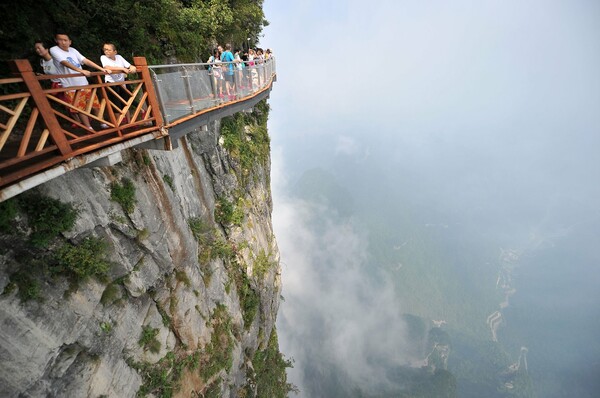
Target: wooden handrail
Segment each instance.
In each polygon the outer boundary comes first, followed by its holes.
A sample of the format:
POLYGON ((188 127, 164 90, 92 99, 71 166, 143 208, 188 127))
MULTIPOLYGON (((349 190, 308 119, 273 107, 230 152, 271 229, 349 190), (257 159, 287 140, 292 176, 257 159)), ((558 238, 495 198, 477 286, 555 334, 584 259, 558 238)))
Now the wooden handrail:
MULTIPOLYGON (((14 60, 9 62, 15 77, 0 78, 0 113, 0 201, 5 199, 1 194, 4 188, 30 176, 48 169, 73 157, 92 153, 137 137, 146 140, 143 136, 150 134, 155 138, 168 136, 168 129, 200 115, 244 101, 269 89, 275 75, 261 77, 270 83, 244 97, 239 97, 226 103, 220 102, 173 121, 166 125, 166 120, 160 111, 161 107, 150 69, 145 57, 133 57, 138 73, 137 78, 126 81, 129 99, 118 95, 114 88, 124 83, 103 83, 104 72, 91 72, 91 83, 83 86, 49 88, 49 81, 57 76, 36 74, 28 60, 14 60), (79 110, 65 100, 64 92, 90 88, 100 101, 101 109, 98 114, 93 113, 91 101, 86 110, 79 110), (97 131, 90 131, 73 116, 77 113, 85 114, 97 126, 97 131)), ((60 77, 78 76, 82 74, 68 74, 60 77)))
MULTIPOLYGON (((104 83, 102 78, 106 73, 96 72, 91 74, 93 82, 86 86, 50 88, 41 85, 56 76, 36 75, 28 60, 11 60, 10 65, 15 77, 0 79, 0 85, 10 88, 1 90, 8 93, 0 95, 0 188, 73 157, 93 151, 105 146, 110 145, 162 129, 163 125, 162 115, 158 112, 158 103, 144 57, 135 57, 141 78, 126 81, 134 96, 126 101, 111 102, 114 87, 121 83, 104 83), (75 107, 65 101, 63 96, 66 91, 84 88, 92 90, 101 103, 101 113, 93 114, 91 101, 86 110, 76 110, 88 116, 92 122, 100 126, 97 131, 90 131, 73 117, 75 107), (142 119, 142 109, 147 111, 142 119), (103 123, 110 127, 103 128, 103 123), (17 87, 4 86, 9 84, 17 87)), ((63 77, 82 75, 71 74, 63 77)))

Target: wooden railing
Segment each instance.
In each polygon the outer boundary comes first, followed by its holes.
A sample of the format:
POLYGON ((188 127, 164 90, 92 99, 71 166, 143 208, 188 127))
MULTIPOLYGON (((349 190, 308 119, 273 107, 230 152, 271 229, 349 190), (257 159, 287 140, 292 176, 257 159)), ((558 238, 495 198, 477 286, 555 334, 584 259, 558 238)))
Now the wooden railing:
MULTIPOLYGON (((144 57, 134 57, 134 63, 138 71, 134 79, 126 80, 126 99, 115 88, 123 83, 103 83, 104 73, 92 73, 90 79, 92 83, 85 86, 52 89, 50 80, 57 77, 36 74, 27 60, 15 60, 10 62, 15 78, 0 79, 0 201, 42 181, 31 182, 8 194, 4 191, 22 185, 22 181, 54 167, 69 170, 100 158, 111 151, 164 137, 171 144, 171 135, 168 129, 176 129, 195 119, 199 120, 213 111, 220 115, 228 114, 224 109, 246 109, 239 107, 263 97, 269 91, 276 76, 274 59, 263 62, 245 65, 244 71, 235 73, 235 95, 223 98, 217 94, 217 81, 208 64, 192 64, 148 66, 144 57), (83 88, 90 89, 99 102, 100 109, 93 109, 91 100, 85 110, 76 110, 75 106, 64 100, 63 92, 83 88), (88 130, 76 114, 88 116, 93 128, 88 130)), ((82 76, 76 74, 62 76, 82 76)), ((174 138, 179 137, 176 130, 174 138)))
POLYGON ((104 73, 92 73, 91 80, 95 82, 87 86, 98 99, 100 103, 99 111, 93 110, 91 100, 87 109, 78 113, 87 115, 92 124, 93 130, 87 129, 72 112, 74 106, 64 100, 62 93, 75 88, 50 88, 50 76, 36 74, 27 60, 15 60, 10 63, 16 78, 0 79, 0 152, 0 188, 74 157, 139 136, 152 133, 158 136, 163 134, 163 120, 146 61, 144 57, 134 57, 134 63, 138 71, 136 79, 128 80, 126 88, 129 98, 124 98, 115 91, 115 87, 122 83, 103 83, 104 73))

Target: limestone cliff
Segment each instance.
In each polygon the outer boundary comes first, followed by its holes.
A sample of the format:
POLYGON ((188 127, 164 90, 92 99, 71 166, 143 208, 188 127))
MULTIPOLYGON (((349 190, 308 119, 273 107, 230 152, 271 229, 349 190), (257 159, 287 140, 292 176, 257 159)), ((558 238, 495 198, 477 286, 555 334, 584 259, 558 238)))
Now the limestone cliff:
POLYGON ((123 152, 123 161, 115 166, 78 169, 3 204, 3 230, 0 234, 0 396, 57 396, 66 397, 203 396, 250 397, 260 395, 261 373, 274 371, 265 361, 274 359, 281 368, 274 377, 285 387, 285 362, 278 350, 274 326, 280 299, 279 254, 271 226, 270 165, 266 117, 268 106, 262 102, 252 114, 243 114, 209 125, 207 130, 192 132, 180 140, 180 147, 170 152, 133 149, 123 152), (75 222, 52 236, 53 226, 41 226, 35 222, 61 219, 72 213, 75 222))

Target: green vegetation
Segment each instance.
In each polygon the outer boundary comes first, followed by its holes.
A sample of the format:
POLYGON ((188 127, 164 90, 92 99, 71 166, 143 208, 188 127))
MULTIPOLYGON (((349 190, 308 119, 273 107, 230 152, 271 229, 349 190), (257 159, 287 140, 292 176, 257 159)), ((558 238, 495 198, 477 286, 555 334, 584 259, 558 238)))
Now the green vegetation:
POLYGON ((174 393, 178 390, 181 377, 184 370, 187 369, 193 370, 198 368, 199 353, 195 353, 190 355, 177 354, 174 352, 168 352, 161 360, 154 364, 144 363, 137 363, 129 360, 128 365, 137 370, 143 378, 143 383, 137 394, 138 397, 144 397, 150 394, 156 397, 167 398, 172 397, 174 393))
POLYGON ((18 212, 18 206, 16 200, 12 198, 0 203, 0 232, 10 232, 12 222, 16 216, 18 212))
POLYGON ((135 207, 136 200, 135 197, 135 187, 132 181, 126 178, 122 178, 121 183, 115 182, 111 183, 111 200, 112 200, 120 204, 124 211, 129 214, 132 213, 135 207))
MULTIPOLYGON (((210 231, 203 221, 198 218, 188 220, 189 226, 200 245, 199 262, 205 265, 210 259, 220 258, 224 260, 230 277, 230 282, 226 286, 226 292, 229 294, 231 284, 235 284, 240 300, 240 304, 242 308, 245 327, 249 328, 256 315, 260 305, 260 297, 257 292, 253 289, 245 272, 240 266, 236 259, 236 249, 234 245, 221 237, 217 231, 210 231)), ((267 270, 270 265, 268 257, 263 251, 258 257, 258 266, 259 270, 267 270)), ((209 268, 207 271, 203 272, 204 283, 207 285, 210 281, 211 272, 209 268)), ((239 246, 246 246, 243 243, 239 246)))
POLYGON ((201 272, 201 276, 204 284, 207 288, 209 286, 212 278, 213 272, 212 267, 211 269, 209 264, 208 266, 202 268, 201 272))
POLYGON ((199 249, 198 260, 201 265, 206 265, 209 261, 217 258, 232 259, 234 255, 233 246, 220 236, 218 231, 211 229, 211 227, 199 217, 195 217, 188 220, 188 224, 199 245, 199 249))
MULTIPOLYGON (((179 352, 168 352, 157 364, 137 363, 129 360, 128 364, 139 372, 143 379, 143 384, 138 392, 138 396, 142 397, 151 394, 158 397, 170 397, 180 388, 180 380, 185 370, 198 371, 200 376, 206 381, 222 370, 230 371, 233 361, 234 340, 231 331, 232 327, 231 318, 224 305, 219 304, 214 310, 209 321, 213 329, 210 342, 202 350, 198 350, 190 354, 183 354, 183 350, 179 352)), ((141 347, 151 346, 159 330, 146 326, 143 330, 139 342, 141 347)), ((219 396, 221 382, 215 381, 208 388, 205 396, 219 396)))
POLYGON ((171 176, 165 174, 164 176, 163 174, 163 180, 170 188, 173 192, 175 192, 175 188, 173 182, 173 180, 171 176))
POLYGON ((30 241, 34 246, 41 247, 47 246, 52 239, 56 237, 59 233, 67 231, 73 227, 78 216, 78 212, 72 205, 63 203, 56 199, 45 196, 34 190, 20 195, 18 199, 18 206, 27 215, 28 223, 32 230, 30 237, 30 241))
POLYGON ((253 266, 253 273, 258 279, 262 279, 270 269, 276 266, 276 262, 270 259, 271 256, 265 253, 264 249, 261 249, 257 257, 255 258, 253 266))
POLYGON ((120 214, 116 214, 115 212, 111 211, 109 213, 109 218, 113 221, 122 224, 127 224, 127 219, 123 216, 120 214))
POLYGON ((145 228, 139 231, 138 231, 136 239, 139 242, 141 242, 147 239, 150 233, 149 232, 147 228, 145 228))
POLYGON ((234 249, 230 243, 221 237, 217 236, 208 246, 208 250, 210 254, 210 259, 221 258, 227 260, 232 260, 235 255, 234 249))
POLYGON ((205 398, 221 398, 221 388, 222 390, 221 384, 222 384, 220 380, 218 380, 209 385, 203 396, 205 398))
MULTIPOLYGON (((5 16, 6 23, 3 29, 5 45, 0 52, 0 58, 4 60, 22 58, 24 50, 31 47, 33 38, 40 38, 51 41, 53 32, 60 27, 68 27, 74 47, 87 56, 97 55, 102 42, 109 39, 115 43, 120 53, 146 56, 150 64, 163 63, 166 58, 173 57, 182 62, 196 62, 207 59, 214 43, 231 42, 235 48, 245 47, 248 37, 252 46, 258 42, 263 26, 267 25, 262 8, 263 0, 237 0, 233 2, 176 0, 165 0, 129 2, 110 2, 110 14, 97 12, 107 5, 99 0, 89 0, 84 3, 72 0, 62 0, 59 5, 47 0, 41 0, 35 3, 24 2, 17 8, 7 3, 0 4, 0 13, 5 16)), ((0 74, 4 75, 9 70, 4 64, 0 74)), ((99 54, 92 58, 97 63, 99 54)))
POLYGON ((239 271, 239 276, 236 282, 237 289, 240 300, 240 304, 242 308, 244 324, 246 329, 248 330, 259 309, 260 305, 260 295, 253 289, 247 276, 243 271, 239 271))
POLYGON ((191 287, 191 282, 188 276, 184 270, 175 270, 175 274, 176 280, 185 284, 187 288, 191 287))
POLYGON ((109 334, 112 332, 113 325, 112 324, 110 321, 105 321, 100 323, 100 328, 104 333, 109 334))
POLYGON ((105 306, 112 304, 121 298, 121 292, 120 288, 118 284, 113 282, 106 287, 101 297, 100 303, 105 306))
MULTIPOLYGON (((20 270, 10 276, 10 283, 14 286, 18 287, 18 291, 19 297, 23 302, 40 298, 40 284, 38 280, 28 272, 24 270, 20 270)), ((4 291, 7 293, 13 289, 7 288, 8 292, 4 291)))
POLYGON ((236 205, 224 198, 220 198, 216 204, 214 213, 215 221, 225 226, 235 225, 239 226, 242 224, 244 217, 243 209, 240 205, 240 199, 236 205))
POLYGON ((12 231, 17 214, 22 213, 30 231, 28 242, 17 243, 13 248, 19 252, 20 267, 10 275, 9 285, 5 290, 5 294, 18 287, 19 298, 23 301, 42 298, 41 281, 49 277, 63 272, 69 276, 74 277, 72 281, 77 281, 91 275, 100 276, 105 273, 100 256, 90 263, 90 258, 102 255, 102 249, 98 244, 89 250, 96 251, 93 255, 86 251, 90 242, 85 241, 82 247, 76 248, 66 242, 56 250, 56 245, 51 245, 52 241, 61 233, 71 229, 74 225, 79 212, 70 204, 63 203, 58 200, 42 195, 38 190, 32 190, 0 204, 0 230, 5 233, 12 231))
POLYGON ((298 391, 296 387, 292 384, 287 382, 287 378, 286 369, 293 367, 291 360, 286 360, 279 350, 277 331, 273 329, 266 349, 262 350, 256 352, 252 361, 254 369, 253 382, 257 387, 257 397, 284 398, 288 397, 289 393, 298 391))
POLYGON ((226 307, 222 304, 218 304, 215 308, 210 319, 210 323, 213 329, 210 342, 206 345, 204 354, 201 358, 200 369, 200 374, 204 380, 208 380, 212 376, 224 368, 227 372, 231 369, 233 358, 234 339, 231 333, 231 318, 228 313, 226 307))
POLYGON ((161 306, 157 304, 157 309, 160 315, 161 315, 162 321, 164 326, 170 328, 172 324, 172 320, 171 318, 161 306))
POLYGON ((229 152, 232 158, 238 161, 241 167, 238 171, 238 175, 242 181, 246 181, 251 172, 256 166, 267 167, 270 154, 270 138, 268 134, 266 122, 268 118, 269 107, 266 101, 262 101, 255 106, 253 113, 241 113, 222 119, 221 124, 221 134, 224 140, 224 146, 229 152))
POLYGON ((156 337, 159 333, 159 329, 148 326, 143 326, 139 341, 138 342, 141 347, 144 347, 145 350, 148 350, 153 353, 157 353, 160 352, 161 344, 156 337))
POLYGON ((105 258, 108 246, 102 239, 94 237, 87 237, 78 245, 73 245, 67 242, 57 250, 55 257, 56 263, 52 270, 53 273, 63 273, 73 277, 76 281, 84 280, 90 277, 105 277, 109 270, 111 265, 105 258))
POLYGON ((210 226, 199 217, 193 217, 188 220, 188 224, 195 238, 200 241, 206 233, 210 232, 210 226))

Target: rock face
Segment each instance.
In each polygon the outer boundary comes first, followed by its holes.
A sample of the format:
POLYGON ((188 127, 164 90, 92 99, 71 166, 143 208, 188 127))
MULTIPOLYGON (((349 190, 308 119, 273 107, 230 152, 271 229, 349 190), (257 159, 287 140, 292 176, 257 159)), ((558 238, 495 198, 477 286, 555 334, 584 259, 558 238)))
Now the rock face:
MULTIPOLYGON (((41 196, 72 204, 79 212, 73 227, 53 238, 45 245, 33 247, 29 242, 32 230, 26 214, 17 212, 10 231, 0 234, 0 394, 4 397, 30 396, 95 397, 133 397, 137 395, 212 396, 253 396, 256 392, 253 356, 268 345, 273 332, 280 298, 280 273, 278 249, 272 232, 269 159, 256 160, 249 169, 240 158, 238 149, 221 136, 219 123, 214 123, 205 131, 194 131, 181 139, 179 148, 171 152, 134 149, 123 152, 123 161, 115 166, 75 170, 40 187, 41 196), (71 273, 56 272, 56 257, 65 245, 81 247, 90 237, 103 244, 102 258, 110 263, 109 271, 99 277, 89 276, 78 279, 71 273), (18 275, 24 276, 37 288, 29 300, 23 298, 24 284, 18 282, 18 275), (128 187, 135 201, 131 207, 118 198, 118 189, 128 187)), ((242 145, 255 145, 252 125, 234 133, 242 137, 242 145)), ((75 259, 82 265, 86 259, 75 259)))

